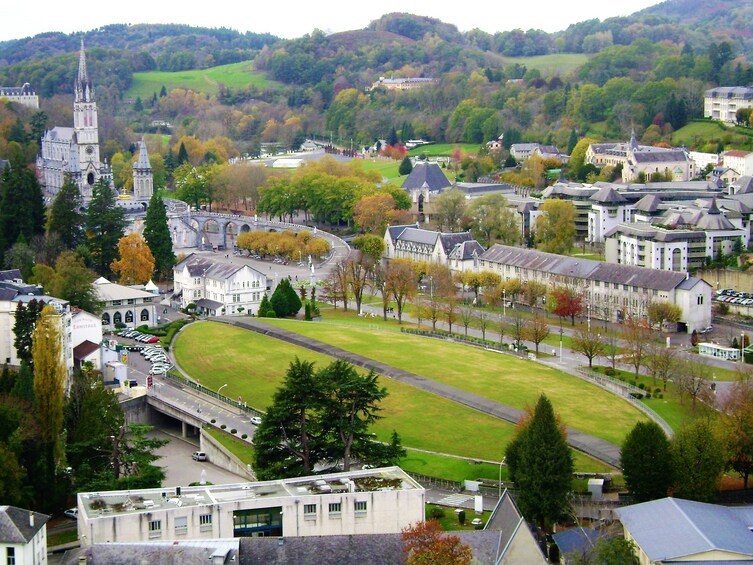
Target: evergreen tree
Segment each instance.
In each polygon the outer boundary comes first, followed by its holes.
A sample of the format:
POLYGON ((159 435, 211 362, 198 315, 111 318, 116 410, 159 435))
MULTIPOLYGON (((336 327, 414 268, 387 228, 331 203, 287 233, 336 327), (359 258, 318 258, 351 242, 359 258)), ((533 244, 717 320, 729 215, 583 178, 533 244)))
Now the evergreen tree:
POLYGON ((716 494, 725 465, 725 456, 723 444, 715 435, 708 421, 704 419, 697 419, 677 432, 672 441, 671 445, 673 457, 675 484, 674 496, 691 500, 704 501, 710 501, 716 494))
POLYGON ((162 86, 159 95, 160 97, 164 97, 167 96, 167 91, 165 86, 163 84, 162 86))
POLYGON ((66 175, 64 183, 54 200, 50 212, 50 217, 48 225, 48 231, 57 234, 67 249, 73 250, 82 242, 83 236, 82 228, 83 217, 80 211, 82 204, 82 199, 78 186, 71 180, 70 176, 66 175))
POLYGON ((386 141, 388 145, 393 146, 397 145, 398 141, 398 138, 396 130, 394 126, 390 128, 390 130, 388 135, 386 141))
POLYGON ((39 317, 44 306, 44 302, 33 299, 26 305, 22 302, 18 302, 13 329, 14 335, 14 345, 19 359, 22 365, 33 366, 32 345, 32 337, 39 317))
POLYGON ((19 399, 31 402, 34 402, 34 392, 33 375, 32 370, 28 364, 22 364, 18 372, 15 382, 11 391, 11 395, 19 399))
POLYGON ((187 162, 188 160, 188 155, 187 151, 183 142, 181 142, 178 153, 177 158, 177 166, 179 166, 187 162))
POLYGON ((142 112, 144 108, 143 103, 143 102, 140 96, 137 96, 134 105, 134 111, 138 112, 142 112))
POLYGON ((100 178, 93 187, 92 198, 87 209, 85 220, 87 235, 87 246, 91 254, 95 271, 100 275, 108 277, 111 273, 111 264, 118 256, 118 242, 124 234, 127 223, 122 208, 116 205, 115 194, 111 188, 107 179, 100 178))
POLYGON ((41 187, 34 171, 24 163, 20 151, 15 151, 11 156, 9 165, 4 168, 0 177, 0 225, 2 239, 0 253, 21 239, 27 242, 31 241, 33 237, 44 233, 45 219, 45 207, 41 187))
POLYGON ((284 317, 297 315, 302 306, 301 300, 298 295, 291 285, 290 281, 286 279, 282 279, 275 290, 270 301, 270 304, 277 317, 284 317))
POLYGON ((97 276, 84 265, 84 260, 73 251, 65 251, 56 259, 54 276, 50 282, 50 294, 65 300, 78 307, 88 312, 96 314, 101 312, 102 307, 92 283, 97 276))
POLYGON ((276 317, 275 312, 271 305, 266 293, 264 293, 258 311, 258 317, 276 317))
POLYGON ((578 140, 578 136, 576 130, 573 128, 570 133, 568 141, 567 150, 567 154, 570 155, 577 144, 578 140))
POLYGON ((156 91, 155 93, 154 91, 153 94, 150 100, 150 107, 154 108, 156 105, 158 100, 156 91))
POLYGON ((173 249, 173 244, 169 228, 165 205, 159 192, 155 191, 150 200, 146 215, 144 226, 144 237, 154 257, 155 263, 155 269, 162 278, 170 278, 176 259, 173 249))
POLYGON ((165 159, 165 168, 168 175, 172 175, 173 172, 177 166, 177 162, 173 152, 172 148, 170 148, 167 155, 165 159))
POLYGON ((399 167, 399 173, 401 176, 410 174, 413 170, 413 166, 410 158, 411 157, 407 156, 403 158, 399 167))
POLYGON ((544 528, 566 516, 570 507, 569 500, 573 467, 572 455, 565 439, 563 430, 559 427, 550 401, 542 394, 539 399, 530 422, 521 430, 516 438, 508 445, 506 456, 511 476, 520 490, 518 501, 521 511, 529 520, 534 521, 544 528))
POLYGON ((621 465, 627 488, 634 498, 635 502, 643 502, 665 497, 672 483, 673 467, 669 441, 660 426, 654 422, 638 422, 625 438, 621 451, 621 465))

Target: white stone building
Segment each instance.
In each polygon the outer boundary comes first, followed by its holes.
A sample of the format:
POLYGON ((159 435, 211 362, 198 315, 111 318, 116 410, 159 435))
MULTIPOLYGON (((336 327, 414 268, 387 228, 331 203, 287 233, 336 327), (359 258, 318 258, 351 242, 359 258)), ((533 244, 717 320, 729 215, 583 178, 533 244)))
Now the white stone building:
POLYGON ((730 124, 737 124, 737 119, 736 114, 738 109, 753 107, 753 88, 747 87, 719 87, 707 90, 704 92, 704 116, 730 124))
POLYGON ((398 533, 407 526, 424 520, 426 490, 399 467, 388 467, 255 483, 117 491, 78 494, 78 533, 82 546, 105 543, 169 540, 247 537, 290 537, 398 533))
POLYGON ((54 195, 59 191, 64 182, 65 175, 69 175, 78 186, 82 196, 86 199, 91 197, 94 184, 102 177, 112 182, 112 172, 109 166, 100 159, 100 149, 98 131, 98 115, 94 88, 88 76, 84 47, 82 39, 79 60, 79 66, 77 78, 74 84, 73 127, 56 127, 45 132, 41 142, 41 153, 37 159, 37 166, 45 191, 54 195))
POLYGON ((139 143, 138 158, 133 167, 133 195, 135 199, 144 200, 149 200, 153 193, 153 178, 151 165, 149 159, 147 148, 143 136, 139 143))
POLYGON ((649 304, 658 301, 666 301, 679 306, 682 312, 679 329, 689 332, 707 327, 711 323, 712 287, 700 278, 692 277, 683 272, 673 272, 608 263, 496 244, 481 255, 477 260, 478 270, 487 270, 498 273, 504 280, 516 278, 523 282, 536 281, 544 284, 549 288, 565 286, 574 290, 582 296, 585 304, 590 305, 591 317, 615 321, 622 321, 630 317, 640 319, 646 319, 649 304))
POLYGON ((466 242, 475 241, 470 231, 457 233, 445 233, 418 228, 418 224, 396 226, 388 226, 384 234, 385 250, 385 259, 399 258, 448 265, 449 256, 456 247, 466 242))
POLYGON ((256 314, 264 294, 272 290, 267 275, 247 265, 217 262, 207 257, 191 254, 174 266, 174 292, 172 300, 179 308, 185 308, 190 304, 195 304, 199 313, 209 315, 229 315, 256 314))
POLYGON ((142 325, 153 326, 157 325, 157 306, 160 298, 149 292, 113 283, 101 276, 93 283, 98 299, 104 304, 104 310, 101 317, 102 329, 106 331, 112 331, 121 326, 130 327, 136 327, 142 325))
POLYGON ((732 169, 741 177, 746 176, 753 176, 753 152, 751 152, 740 150, 730 150, 724 152, 722 155, 722 160, 725 167, 732 169))
POLYGON ((7 99, 8 101, 23 105, 35 109, 39 109, 39 102, 38 95, 34 92, 29 83, 25 83, 20 87, 8 87, 0 86, 0 99, 7 99))
POLYGON ((86 362, 91 362, 97 370, 102 370, 101 355, 101 345, 103 337, 101 318, 80 309, 73 307, 72 310, 71 320, 73 357, 74 355, 74 366, 79 366, 86 362))
POLYGON ((9 565, 45 565, 47 561, 47 536, 46 525, 50 516, 11 506, 0 506, 0 562, 9 565))

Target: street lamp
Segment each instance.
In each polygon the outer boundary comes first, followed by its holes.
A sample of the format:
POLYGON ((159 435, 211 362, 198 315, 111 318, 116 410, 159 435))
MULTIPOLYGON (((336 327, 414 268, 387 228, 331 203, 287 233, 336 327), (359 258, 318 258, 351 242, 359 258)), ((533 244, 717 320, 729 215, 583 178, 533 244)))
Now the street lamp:
POLYGON ((590 335, 591 329, 591 306, 589 301, 587 304, 587 326, 588 332, 590 335))
POLYGON ((563 363, 563 335, 562 320, 560 317, 560 363, 563 363))
POLYGON ((506 317, 506 290, 507 289, 503 288, 503 316, 506 317))
POLYGON ((502 460, 499 465, 499 471, 498 492, 498 498, 502 499, 501 498, 501 487, 502 479, 501 481, 502 473, 502 466, 503 466, 505 462, 505 458, 503 456, 502 460))
POLYGON ((217 392, 218 396, 219 396, 221 391, 224 387, 228 386, 228 384, 227 383, 220 386, 217 392))
POLYGON ((744 351, 745 337, 745 333, 741 331, 741 340, 740 345, 741 353, 740 362, 743 363, 744 361, 744 351))

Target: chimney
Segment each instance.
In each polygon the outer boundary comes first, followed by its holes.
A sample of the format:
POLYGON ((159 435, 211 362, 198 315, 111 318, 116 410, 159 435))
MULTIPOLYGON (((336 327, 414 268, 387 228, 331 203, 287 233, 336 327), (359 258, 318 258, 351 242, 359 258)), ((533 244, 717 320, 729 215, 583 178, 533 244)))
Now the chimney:
POLYGON ((35 521, 34 514, 35 513, 31 512, 29 514, 29 526, 32 528, 36 527, 35 526, 35 521))

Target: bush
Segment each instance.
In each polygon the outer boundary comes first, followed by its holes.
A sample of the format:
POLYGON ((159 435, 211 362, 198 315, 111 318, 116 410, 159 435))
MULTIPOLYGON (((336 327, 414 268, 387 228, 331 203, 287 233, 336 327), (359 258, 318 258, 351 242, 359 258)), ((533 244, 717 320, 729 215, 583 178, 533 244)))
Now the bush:
POLYGON ((604 370, 605 375, 612 377, 616 375, 618 373, 617 372, 614 368, 610 367, 609 367, 604 370))
POLYGON ((549 547, 549 561, 552 563, 560 563, 560 553, 559 548, 556 543, 552 543, 549 547))
POLYGON ((213 424, 217 423, 216 422, 216 418, 215 420, 214 418, 209 421, 213 424))
POLYGON ((644 395, 640 393, 631 392, 630 395, 635 398, 640 400, 641 399, 642 399, 644 395))
POLYGON ((657 387, 654 391, 654 395, 660 394, 662 391, 661 389, 657 387))
POLYGON ((464 510, 461 510, 458 514, 458 520, 461 526, 465 524, 466 519, 466 515, 464 510))
POLYGON ((237 433, 237 429, 236 428, 232 428, 230 431, 231 434, 235 434, 237 433))
POLYGON ((429 518, 439 520, 445 517, 445 511, 441 508, 437 507, 433 507, 429 512, 429 518))
POLYGON ((224 430, 228 427, 224 424, 223 424, 219 427, 223 430, 224 430))
POLYGON ((247 440, 248 435, 245 433, 244 432, 241 436, 241 438, 245 440, 246 438, 247 440))
POLYGON ((641 390, 644 390, 645 388, 645 384, 643 383, 639 383, 638 386, 641 390))

